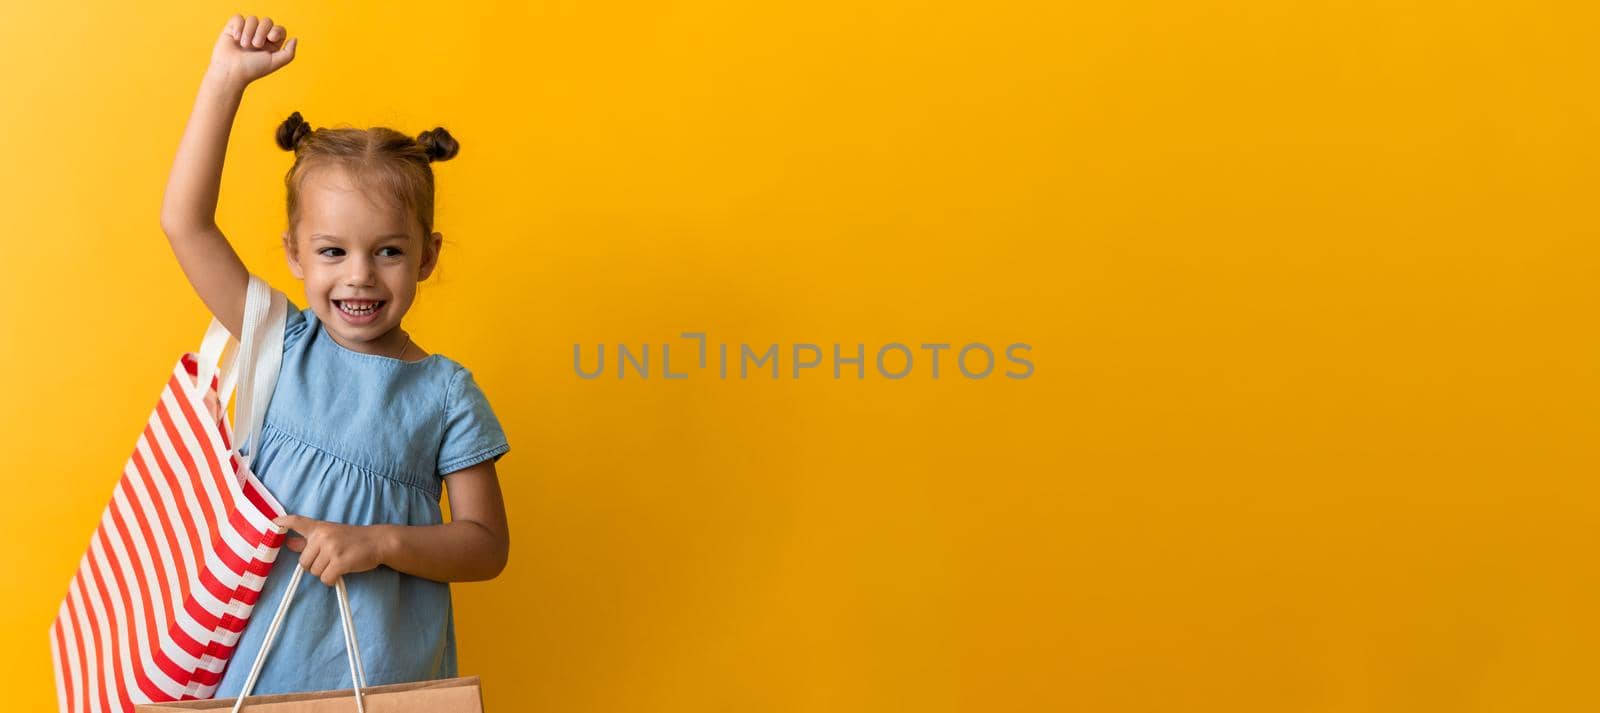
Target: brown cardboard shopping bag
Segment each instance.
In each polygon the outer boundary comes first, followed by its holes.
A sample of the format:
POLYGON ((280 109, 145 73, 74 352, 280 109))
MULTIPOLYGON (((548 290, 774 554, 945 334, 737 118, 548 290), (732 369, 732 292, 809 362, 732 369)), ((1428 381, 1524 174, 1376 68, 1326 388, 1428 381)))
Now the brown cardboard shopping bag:
MULTIPOLYGON (((364 710, 368 713, 478 713, 482 711, 480 686, 478 676, 393 684, 360 689, 364 710)), ((243 708, 244 713, 350 713, 357 710, 353 688, 336 691, 292 693, 250 697, 243 708)), ((136 713, 159 713, 183 711, 220 711, 232 709, 236 699, 215 699, 167 703, 141 704, 135 707, 136 713)))
POLYGON ((281 602, 271 621, 260 650, 238 698, 143 704, 135 706, 134 713, 159 713, 171 711, 228 710, 237 713, 243 709, 250 713, 458 713, 482 713, 481 690, 477 676, 401 683, 367 687, 344 581, 341 577, 335 585, 352 682, 356 683, 354 689, 250 696, 265 660, 305 571, 303 566, 297 566, 281 602))

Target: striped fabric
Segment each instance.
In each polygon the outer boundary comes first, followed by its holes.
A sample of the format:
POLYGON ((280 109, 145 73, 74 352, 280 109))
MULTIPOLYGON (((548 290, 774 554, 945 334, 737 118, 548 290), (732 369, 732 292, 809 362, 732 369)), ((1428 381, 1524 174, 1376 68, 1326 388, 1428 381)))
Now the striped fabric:
POLYGON ((231 447, 232 432, 221 406, 232 394, 218 391, 223 383, 232 392, 231 379, 218 380, 215 365, 202 369, 201 355, 187 353, 178 361, 112 493, 49 633, 59 708, 63 713, 134 711, 134 704, 211 698, 286 535, 272 520, 285 512, 231 447))

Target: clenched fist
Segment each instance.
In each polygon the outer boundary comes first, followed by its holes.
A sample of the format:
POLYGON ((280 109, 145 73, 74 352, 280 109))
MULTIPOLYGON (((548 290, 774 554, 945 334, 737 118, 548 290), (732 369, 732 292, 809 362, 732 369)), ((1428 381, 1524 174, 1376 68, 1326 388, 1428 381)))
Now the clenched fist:
POLYGON ((298 37, 284 43, 287 33, 285 26, 274 24, 271 18, 258 19, 254 16, 234 15, 227 23, 214 48, 209 71, 228 80, 246 84, 267 75, 288 64, 294 58, 298 37))

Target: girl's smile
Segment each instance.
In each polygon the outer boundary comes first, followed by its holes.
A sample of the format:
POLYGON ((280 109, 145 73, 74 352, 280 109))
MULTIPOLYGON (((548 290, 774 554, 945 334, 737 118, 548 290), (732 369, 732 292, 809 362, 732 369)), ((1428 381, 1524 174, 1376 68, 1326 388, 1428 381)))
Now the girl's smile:
POLYGON ((383 301, 332 300, 335 310, 350 324, 356 326, 364 326, 372 323, 377 320, 381 309, 388 303, 383 301))

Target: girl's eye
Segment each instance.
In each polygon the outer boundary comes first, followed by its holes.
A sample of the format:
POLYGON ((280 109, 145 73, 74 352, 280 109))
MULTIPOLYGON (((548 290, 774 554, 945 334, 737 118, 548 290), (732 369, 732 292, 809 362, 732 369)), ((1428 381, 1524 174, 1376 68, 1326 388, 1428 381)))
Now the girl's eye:
MULTIPOLYGON (((316 254, 326 257, 338 257, 338 255, 329 254, 328 251, 339 251, 342 255, 342 249, 334 247, 326 247, 318 250, 316 254)), ((394 251, 389 255, 385 255, 385 257, 397 257, 403 254, 403 250, 395 247, 387 247, 380 249, 383 251, 394 251)))
POLYGON ((393 256, 398 256, 404 253, 400 248, 392 247, 386 247, 382 250, 390 250, 394 251, 393 256))
POLYGON ((329 247, 327 248, 318 249, 317 254, 329 257, 335 257, 332 255, 327 255, 327 251, 334 250, 342 252, 342 249, 338 248, 329 247))

